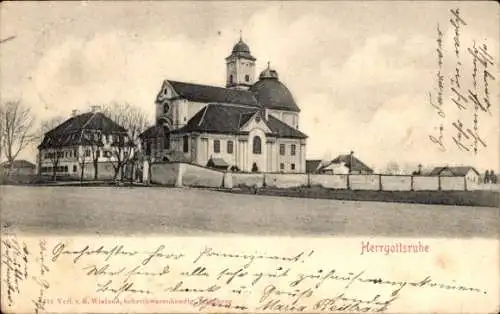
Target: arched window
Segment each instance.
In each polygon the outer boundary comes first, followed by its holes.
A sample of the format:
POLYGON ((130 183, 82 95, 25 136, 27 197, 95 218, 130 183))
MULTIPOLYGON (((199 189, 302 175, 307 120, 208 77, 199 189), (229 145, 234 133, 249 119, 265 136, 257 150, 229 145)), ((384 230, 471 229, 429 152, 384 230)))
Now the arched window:
POLYGON ((259 136, 255 136, 253 139, 253 154, 261 154, 261 140, 259 136))
POLYGON ((245 75, 245 81, 248 82, 250 81, 250 76, 249 75, 245 75))

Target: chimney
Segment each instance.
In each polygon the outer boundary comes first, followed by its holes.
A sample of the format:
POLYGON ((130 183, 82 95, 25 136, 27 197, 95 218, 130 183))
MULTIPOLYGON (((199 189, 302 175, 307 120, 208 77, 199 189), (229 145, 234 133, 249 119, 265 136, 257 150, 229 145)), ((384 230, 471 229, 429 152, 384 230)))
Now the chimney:
POLYGON ((267 122, 268 118, 268 115, 269 111, 266 107, 264 111, 265 115, 265 119, 267 122))
POLYGON ((78 110, 77 109, 73 109, 72 112, 72 117, 76 116, 77 114, 78 116, 78 110))
POLYGON ((101 110, 101 106, 97 105, 93 105, 92 107, 91 105, 91 111, 93 112, 97 112, 101 110))

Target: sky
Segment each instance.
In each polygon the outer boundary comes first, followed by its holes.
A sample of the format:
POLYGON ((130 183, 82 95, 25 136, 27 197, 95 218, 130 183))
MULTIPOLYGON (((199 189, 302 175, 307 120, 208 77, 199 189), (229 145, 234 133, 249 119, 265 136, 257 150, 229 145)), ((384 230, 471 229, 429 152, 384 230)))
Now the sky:
MULTIPOLYGON (((114 102, 128 102, 144 109, 153 121, 155 97, 164 79, 169 79, 220 86, 225 83, 225 59, 239 38, 240 32, 256 58, 257 75, 270 62, 284 84, 289 88, 301 110, 300 129, 308 135, 307 159, 329 159, 351 151, 370 167, 383 170, 389 162, 397 162, 401 167, 414 168, 420 163, 425 167, 437 165, 471 165, 481 171, 499 168, 499 57, 499 7, 493 2, 336 2, 122 2, 105 2, 2 2, 0 8, 0 38, 16 37, 0 45, 0 97, 2 101, 18 99, 33 109, 39 121, 55 116, 69 116, 73 109, 86 110, 92 105, 114 102), (489 113, 480 112, 478 119, 478 132, 488 147, 479 146, 477 154, 459 149, 452 139, 457 133, 451 123, 459 119, 472 129, 474 109, 470 101, 466 110, 460 110, 451 100, 450 82, 456 67, 451 9, 458 8, 465 24, 460 30, 461 83, 465 91, 472 83, 472 57, 466 50, 475 40, 478 45, 485 43, 494 63, 487 69, 495 78, 489 85, 491 107, 489 113), (444 118, 440 118, 429 100, 429 93, 435 98, 437 91, 437 23, 443 32, 444 118), (428 136, 437 135, 440 122, 444 124, 444 152, 428 136)), ((31 146, 20 157, 35 160, 35 149, 31 146)), ((479 90, 483 92, 482 78, 479 74, 479 90)))

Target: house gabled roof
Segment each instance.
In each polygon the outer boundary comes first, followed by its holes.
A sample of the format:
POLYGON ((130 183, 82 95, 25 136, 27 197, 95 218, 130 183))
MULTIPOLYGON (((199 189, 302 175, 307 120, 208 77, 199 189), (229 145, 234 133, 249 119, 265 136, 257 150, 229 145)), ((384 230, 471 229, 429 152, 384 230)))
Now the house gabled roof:
POLYGON ((127 134, 127 130, 123 127, 119 125, 101 112, 88 112, 70 118, 65 121, 46 133, 42 142, 39 146, 39 148, 46 148, 53 147, 56 142, 58 147, 71 146, 82 144, 82 139, 81 135, 84 130, 98 130, 105 134, 127 134))
POLYGON ((478 175, 480 175, 478 171, 473 167, 469 166, 447 166, 443 167, 436 167, 431 171, 429 175, 432 176, 439 176, 443 171, 448 170, 450 171, 453 176, 464 176, 471 170, 472 170, 478 175))
MULTIPOLYGON (((13 161, 12 165, 14 169, 26 168, 35 169, 36 167, 36 165, 26 160, 16 160, 14 161, 13 161)), ((11 163, 7 162, 4 162, 0 164, 0 166, 3 168, 9 168, 11 167, 11 163)))
POLYGON ((78 132, 84 129, 93 130, 100 130, 104 133, 126 133, 127 131, 125 128, 119 125, 101 112, 88 112, 70 118, 65 121, 53 129, 47 132, 46 135, 55 135, 76 132, 78 132))
MULTIPOLYGON (((246 123, 258 112, 257 108, 242 106, 237 106, 217 104, 209 104, 193 116, 183 128, 172 131, 176 133, 188 133, 192 132, 209 133, 219 133, 240 134, 247 133, 241 131, 241 127, 246 123)), ((305 134, 290 126, 271 115, 269 115, 267 120, 264 121, 271 131, 270 136, 289 138, 308 138, 305 134)))
POLYGON ((254 107, 261 107, 258 103, 252 92, 245 90, 234 89, 198 84, 167 80, 167 81, 180 97, 191 101, 209 103, 215 103, 236 104, 254 107))
POLYGON ((432 169, 429 173, 430 176, 437 176, 445 169, 447 169, 447 167, 436 167, 432 169))
POLYGON ((470 170, 474 171, 477 175, 480 175, 478 171, 473 167, 469 166, 458 166, 456 167, 450 167, 451 170, 455 175, 460 176, 465 176, 470 170))
POLYGON ((344 162, 345 166, 349 168, 351 172, 366 172, 371 173, 374 171, 356 157, 351 155, 352 154, 342 154, 332 160, 330 164, 333 163, 340 163, 344 162))

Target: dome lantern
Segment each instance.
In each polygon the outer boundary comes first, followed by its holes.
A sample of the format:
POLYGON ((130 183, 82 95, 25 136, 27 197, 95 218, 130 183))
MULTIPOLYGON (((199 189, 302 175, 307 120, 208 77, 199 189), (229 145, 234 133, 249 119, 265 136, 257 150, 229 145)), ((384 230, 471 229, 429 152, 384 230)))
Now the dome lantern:
POLYGON ((273 70, 270 66, 270 62, 268 62, 267 67, 267 68, 260 73, 259 78, 260 80, 265 79, 274 79, 278 80, 279 79, 277 71, 273 70))

